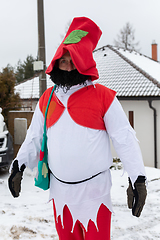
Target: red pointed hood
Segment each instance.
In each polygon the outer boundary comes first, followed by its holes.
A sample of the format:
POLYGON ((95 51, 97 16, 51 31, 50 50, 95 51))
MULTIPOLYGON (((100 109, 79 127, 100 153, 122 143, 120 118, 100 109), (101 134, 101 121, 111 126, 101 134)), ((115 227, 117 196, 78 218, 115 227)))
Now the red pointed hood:
POLYGON ((74 18, 68 30, 66 35, 61 44, 58 48, 49 66, 46 71, 47 74, 51 74, 50 73, 53 69, 56 60, 61 58, 68 50, 70 54, 73 62, 79 73, 80 73, 84 75, 89 75, 91 78, 91 80, 95 80, 99 78, 98 71, 96 67, 96 63, 93 58, 93 51, 95 48, 102 33, 100 29, 93 21, 88 18, 84 17, 76 17, 78 18, 74 18))

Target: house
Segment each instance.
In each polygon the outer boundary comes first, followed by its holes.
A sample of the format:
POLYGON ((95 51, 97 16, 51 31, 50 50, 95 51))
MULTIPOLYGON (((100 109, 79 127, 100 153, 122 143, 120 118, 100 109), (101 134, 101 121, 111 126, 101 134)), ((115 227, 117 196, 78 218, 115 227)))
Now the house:
MULTIPOLYGON (((156 167, 160 168, 160 147, 160 62, 157 61, 138 53, 134 51, 129 51, 108 45, 98 49, 94 53, 94 58, 97 64, 100 76, 98 82, 116 91, 117 93, 117 97, 120 101, 123 108, 131 124, 136 131, 136 135, 139 141, 145 165, 147 166, 156 167)), ((116 157, 116 154, 113 150, 113 156, 116 157)))
MULTIPOLYGON (((21 100, 21 109, 20 111, 14 110, 16 111, 9 111, 8 120, 8 128, 13 138, 14 156, 15 157, 21 145, 25 138, 27 130, 31 122, 34 111, 37 103, 39 99, 39 76, 37 75, 32 78, 31 78, 20 83, 15 86, 15 93, 19 93, 21 100)), ((50 79, 48 75, 47 77, 47 88, 53 86, 53 82, 50 79)))
MULTIPOLYGON (((160 62, 157 61, 157 55, 156 44, 153 44, 153 56, 150 58, 134 51, 129 51, 108 45, 94 51, 94 58, 96 62, 100 78, 96 81, 116 91, 117 92, 117 96, 133 128, 135 129, 137 138, 138 138, 144 161, 145 166, 156 167, 160 168, 160 95, 160 62)), ((34 110, 39 97, 39 77, 36 77, 19 84, 15 87, 15 91, 20 93, 24 109, 34 110)), ((52 81, 47 76, 47 88, 53 85, 52 81)), ((116 151, 112 150, 113 157, 117 157, 116 151)))
MULTIPOLYGON (((24 110, 29 110, 34 111, 37 103, 39 99, 39 76, 37 75, 20 83, 15 86, 15 93, 19 93, 21 100, 21 109, 24 110)), ((53 82, 51 81, 49 76, 46 76, 47 80, 46 78, 47 89, 48 88, 52 86, 53 86, 53 82)))

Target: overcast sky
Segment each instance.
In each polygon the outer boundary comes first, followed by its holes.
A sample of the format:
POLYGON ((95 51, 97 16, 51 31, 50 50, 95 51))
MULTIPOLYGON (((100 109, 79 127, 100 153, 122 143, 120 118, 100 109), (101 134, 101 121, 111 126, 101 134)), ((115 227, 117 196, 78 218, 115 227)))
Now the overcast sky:
MULTIPOLYGON (((160 0, 78 0, 60 0, 62 1, 54 0, 44 0, 45 30, 46 54, 46 63, 49 64, 57 48, 62 40, 61 35, 63 35, 68 24, 74 17, 85 16, 90 18, 97 23, 97 24, 101 29, 103 33, 97 47, 101 47, 108 44, 113 45, 118 33, 128 21, 132 25, 135 30, 135 40, 140 42, 139 47, 141 53, 150 57, 151 55, 151 45, 154 39, 158 45, 158 60, 160 60, 160 0)), ((29 53, 35 57, 37 56, 38 46, 37 14, 37 0, 0 0, 0 70, 10 64, 15 67, 20 58, 23 62, 29 53)))

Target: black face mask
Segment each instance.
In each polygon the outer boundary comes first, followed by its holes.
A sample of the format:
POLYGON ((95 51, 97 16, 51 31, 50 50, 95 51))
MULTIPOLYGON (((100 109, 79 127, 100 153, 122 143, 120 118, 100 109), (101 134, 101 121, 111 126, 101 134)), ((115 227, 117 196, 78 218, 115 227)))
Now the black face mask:
POLYGON ((51 73, 50 72, 50 77, 53 82, 58 86, 60 86, 67 91, 68 90, 73 86, 79 84, 84 84, 84 83, 88 78, 89 80, 89 76, 81 74, 76 70, 78 69, 73 70, 68 72, 69 71, 62 70, 58 68, 54 67, 51 73))

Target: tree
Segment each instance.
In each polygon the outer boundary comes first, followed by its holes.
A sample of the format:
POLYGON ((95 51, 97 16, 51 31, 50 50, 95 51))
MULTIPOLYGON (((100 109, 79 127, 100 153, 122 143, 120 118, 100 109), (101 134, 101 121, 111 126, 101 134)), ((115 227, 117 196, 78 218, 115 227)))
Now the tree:
POLYGON ((18 83, 24 80, 24 75, 25 77, 24 71, 24 67, 20 59, 17 64, 16 71, 15 73, 16 79, 18 83))
POLYGON ((25 61, 24 62, 23 67, 24 65, 24 79, 29 79, 29 78, 34 76, 33 63, 35 61, 36 61, 35 57, 34 59, 32 55, 28 55, 25 61))
POLYGON ((135 40, 135 36, 134 38, 135 31, 132 26, 131 26, 129 22, 127 22, 125 26, 120 30, 120 34, 118 35, 117 36, 117 40, 114 40, 114 42, 115 46, 125 48, 123 49, 130 50, 138 50, 136 51, 140 50, 135 48, 139 45, 139 42, 134 42, 135 40))
POLYGON ((18 83, 24 81, 22 80, 28 79, 34 76, 33 63, 33 62, 37 60, 37 59, 32 56, 33 55, 28 55, 25 61, 22 64, 21 60, 18 61, 15 73, 16 79, 18 83))
POLYGON ((20 107, 20 99, 19 94, 15 93, 17 94, 14 93, 14 89, 16 81, 16 80, 13 68, 9 65, 6 65, 8 66, 1 71, 3 72, 0 72, 0 106, 2 109, 2 113, 4 117, 6 122, 7 122, 8 111, 12 109, 15 109, 16 107, 20 107))

